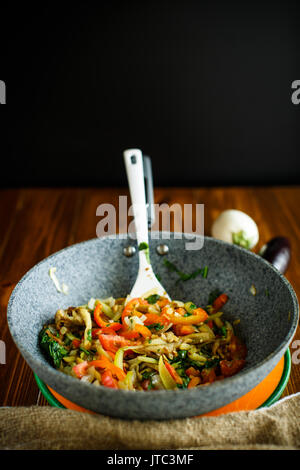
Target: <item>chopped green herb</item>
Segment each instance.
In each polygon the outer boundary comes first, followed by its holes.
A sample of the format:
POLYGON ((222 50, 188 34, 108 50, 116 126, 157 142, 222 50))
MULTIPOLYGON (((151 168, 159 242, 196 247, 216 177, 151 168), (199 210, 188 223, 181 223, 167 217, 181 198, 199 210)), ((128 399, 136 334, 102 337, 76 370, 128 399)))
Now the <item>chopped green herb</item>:
POLYGON ((193 311, 197 308, 195 304, 191 302, 186 302, 184 305, 185 310, 189 313, 192 314, 193 314, 193 311))
POLYGON ((182 316, 184 317, 188 317, 194 315, 191 313, 187 312, 182 316))
POLYGON ((212 368, 218 365, 220 361, 220 359, 218 358, 213 358, 210 360, 206 361, 205 365, 204 363, 204 368, 209 369, 207 368, 212 368))
POLYGON ((222 335, 226 337, 227 335, 227 330, 225 326, 222 326, 220 329, 222 335))
POLYGON ((202 276, 203 278, 207 278, 208 271, 208 267, 206 265, 203 269, 202 276))
POLYGON ((164 325, 160 323, 154 323, 146 326, 148 327, 146 328, 153 329, 154 329, 158 331, 164 328, 164 325))
POLYGON ((141 243, 140 243, 138 248, 139 250, 140 251, 145 250, 149 248, 148 244, 144 242, 143 242, 141 243))
POLYGON ((183 377, 182 378, 182 382, 184 383, 180 384, 177 384, 178 389, 179 388, 183 388, 183 389, 187 388, 190 381, 190 378, 187 376, 183 377))
POLYGON ((181 281, 180 280, 185 281, 196 278, 198 275, 202 275, 202 277, 206 278, 208 273, 208 268, 206 265, 204 268, 200 268, 195 271, 191 273, 185 273, 181 271, 171 262, 167 259, 165 258, 163 261, 165 265, 170 271, 175 272, 178 274, 179 278, 180 278, 177 282, 181 281))
POLYGON ((88 341, 92 341, 92 331, 90 328, 87 333, 87 337, 88 341))
POLYGON ((153 389, 154 387, 153 383, 152 382, 152 377, 150 377, 149 380, 149 384, 147 388, 149 390, 153 389))
POLYGON ((160 296, 156 294, 152 294, 154 295, 151 295, 145 299, 147 300, 149 304, 155 304, 160 298, 160 296))
POLYGON ((88 355, 91 355, 91 352, 85 349, 84 347, 80 346, 79 349, 83 352, 88 355))
POLYGON ((143 242, 141 243, 140 243, 138 248, 140 252, 141 251, 145 251, 145 255, 148 262, 150 264, 149 247, 147 243, 143 242))
POLYGON ((187 356, 187 350, 179 350, 178 353, 178 357, 181 359, 185 359, 187 356))
POLYGON ((145 380, 146 380, 152 377, 155 373, 154 371, 145 371, 141 374, 142 376, 145 380))

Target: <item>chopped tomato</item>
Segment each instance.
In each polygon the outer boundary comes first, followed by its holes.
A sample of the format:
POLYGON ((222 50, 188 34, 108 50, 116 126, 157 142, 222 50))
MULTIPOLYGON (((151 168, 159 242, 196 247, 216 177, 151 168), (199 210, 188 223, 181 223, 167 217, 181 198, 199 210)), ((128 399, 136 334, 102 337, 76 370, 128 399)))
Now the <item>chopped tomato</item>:
POLYGON ((243 359, 233 359, 232 361, 224 360, 220 361, 220 366, 222 375, 225 377, 229 377, 236 374, 238 372, 243 368, 245 364, 245 360, 243 359))
POLYGON ((215 381, 216 380, 216 376, 215 372, 213 368, 209 369, 203 369, 201 372, 202 383, 211 383, 215 381))
POLYGON ((73 339, 72 344, 75 348, 78 348, 80 346, 81 342, 81 340, 79 339, 73 339))
POLYGON ((245 359, 247 355, 247 348, 245 344, 241 343, 235 335, 233 335, 231 339, 231 341, 228 347, 232 359, 245 359))
POLYGON ((212 307, 213 305, 213 312, 211 313, 215 313, 219 311, 225 304, 228 300, 228 296, 227 295, 223 293, 214 301, 212 307))
POLYGON ((132 343, 121 336, 108 334, 99 334, 99 339, 103 348, 107 351, 117 352, 119 348, 131 345, 132 343))
POLYGON ((186 375, 191 376, 199 376, 200 378, 201 372, 193 367, 190 367, 185 371, 186 375))
POLYGON ((99 333, 103 332, 102 331, 102 329, 100 328, 93 328, 92 331, 92 338, 94 339, 98 337, 99 333))
POLYGON ((80 363, 73 366, 73 371, 80 380, 85 374, 86 376, 87 368, 89 367, 89 363, 86 361, 84 361, 80 363))
POLYGON ((112 373, 110 370, 105 370, 101 375, 101 384, 107 387, 116 389, 118 388, 116 380, 113 378, 112 373))
POLYGON ((190 388, 194 388, 195 387, 201 383, 201 378, 197 376, 191 376, 191 379, 188 385, 189 390, 190 388))
POLYGON ((182 379, 176 371, 174 367, 166 361, 164 361, 165 366, 168 371, 173 379, 174 379, 177 384, 181 384, 183 383, 182 379))
POLYGON ((145 379, 141 384, 141 385, 143 389, 143 390, 147 391, 149 387, 150 383, 150 380, 149 379, 145 379))
POLYGON ((119 323, 110 323, 109 326, 102 328, 102 333, 110 334, 115 335, 117 330, 118 332, 122 327, 123 326, 119 323))

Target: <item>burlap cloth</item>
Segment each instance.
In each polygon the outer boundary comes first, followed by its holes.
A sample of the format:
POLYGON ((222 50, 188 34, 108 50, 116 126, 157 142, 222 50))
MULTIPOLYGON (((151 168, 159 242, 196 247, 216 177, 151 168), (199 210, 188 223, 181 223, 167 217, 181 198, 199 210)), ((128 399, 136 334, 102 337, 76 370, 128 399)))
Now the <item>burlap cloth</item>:
POLYGON ((43 450, 56 449, 79 450, 86 449, 119 450, 130 449, 134 450, 199 449, 300 449, 300 393, 281 400, 271 407, 252 411, 236 412, 216 417, 191 418, 179 420, 143 422, 139 421, 128 421, 107 417, 49 407, 6 407, 0 408, 0 449, 18 449, 43 450))

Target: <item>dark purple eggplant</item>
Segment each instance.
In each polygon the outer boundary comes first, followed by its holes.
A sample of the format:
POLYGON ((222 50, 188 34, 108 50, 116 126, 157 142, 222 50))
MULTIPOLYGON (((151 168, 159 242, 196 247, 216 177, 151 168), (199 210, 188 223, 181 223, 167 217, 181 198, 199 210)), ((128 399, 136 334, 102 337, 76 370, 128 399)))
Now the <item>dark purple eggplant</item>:
POLYGON ((285 237, 276 237, 271 239, 267 244, 263 246, 258 254, 268 261, 283 274, 285 273, 287 269, 290 262, 291 254, 291 246, 289 240, 285 237))

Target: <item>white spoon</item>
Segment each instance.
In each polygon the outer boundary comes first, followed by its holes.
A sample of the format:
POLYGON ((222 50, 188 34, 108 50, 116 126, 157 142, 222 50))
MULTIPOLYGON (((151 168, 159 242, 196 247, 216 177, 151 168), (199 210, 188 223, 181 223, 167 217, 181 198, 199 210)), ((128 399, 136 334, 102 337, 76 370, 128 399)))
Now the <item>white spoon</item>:
POLYGON ((149 257, 149 245, 148 228, 147 211, 145 193, 144 173, 143 166, 143 159, 142 152, 138 149, 128 149, 123 152, 124 159, 129 187, 136 231, 137 242, 139 249, 139 269, 137 278, 129 296, 130 299, 140 297, 146 297, 150 295, 155 294, 169 298, 167 293, 154 274, 149 257), (141 249, 144 245, 145 249, 141 249))

